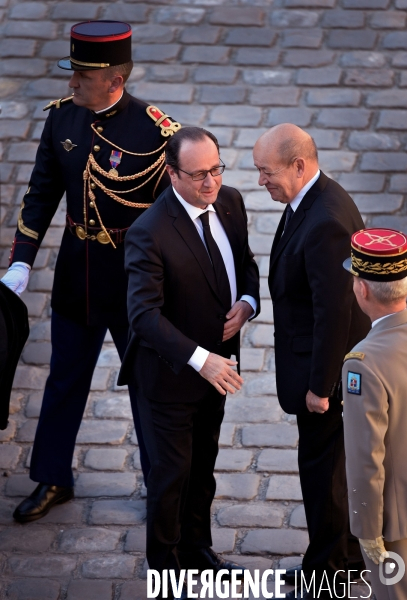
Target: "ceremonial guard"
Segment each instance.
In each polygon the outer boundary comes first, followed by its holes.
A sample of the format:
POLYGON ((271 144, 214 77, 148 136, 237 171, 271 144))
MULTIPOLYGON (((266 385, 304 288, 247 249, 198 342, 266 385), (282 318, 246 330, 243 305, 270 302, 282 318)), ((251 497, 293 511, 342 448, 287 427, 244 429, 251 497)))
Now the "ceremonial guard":
POLYGON ((343 264, 354 276, 354 291, 360 307, 372 320, 372 328, 366 338, 357 344, 345 358, 342 381, 344 386, 343 403, 347 479, 348 483, 351 532, 358 537, 365 554, 366 568, 371 571, 370 580, 377 600, 405 600, 407 596, 407 579, 405 573, 407 558, 407 473, 405 464, 407 453, 407 312, 406 307, 407 285, 407 236, 401 232, 385 229, 366 229, 353 234, 351 244, 351 256, 343 264))
MULTIPOLYGON (((170 183, 164 164, 164 151, 168 138, 181 127, 157 108, 132 97, 124 87, 133 65, 131 58, 131 26, 125 22, 93 21, 74 25, 71 30, 70 56, 59 61, 59 67, 74 71, 69 83, 74 95, 50 103, 45 109, 50 111, 42 135, 33 172, 20 210, 16 235, 11 252, 11 265, 2 282, 20 294, 27 284, 29 271, 64 192, 67 204, 66 226, 56 264, 52 298, 51 340, 52 344, 51 370, 47 382, 32 454, 30 478, 40 483, 33 494, 17 507, 13 517, 22 523, 45 516, 53 504, 64 502, 74 496, 71 465, 76 437, 85 407, 94 369, 108 328, 121 358, 124 354, 128 330, 126 303, 127 280, 124 269, 124 238, 129 227, 170 183)), ((139 424, 135 392, 130 385, 129 391, 145 477, 149 467, 139 424)))

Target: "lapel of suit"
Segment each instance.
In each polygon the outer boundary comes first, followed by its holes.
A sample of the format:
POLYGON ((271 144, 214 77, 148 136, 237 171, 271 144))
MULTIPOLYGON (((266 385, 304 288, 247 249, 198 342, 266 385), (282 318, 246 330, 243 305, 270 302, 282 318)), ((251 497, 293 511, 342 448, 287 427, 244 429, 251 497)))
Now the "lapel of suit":
POLYGON ((300 226, 304 219, 306 218, 307 212, 311 207, 316 198, 318 197, 325 187, 328 181, 328 179, 325 174, 321 171, 319 178, 305 195, 291 219, 283 235, 278 240, 278 233, 283 230, 285 219, 285 211, 277 229, 275 238, 276 242, 273 243, 270 260, 270 271, 291 238, 300 226))
POLYGON ((230 206, 228 201, 222 195, 222 187, 217 199, 213 206, 228 238, 233 254, 236 272, 239 267, 242 250, 241 245, 239 242, 239 237, 235 225, 236 216, 230 206))
POLYGON ((217 284, 214 270, 207 251, 193 222, 173 192, 172 187, 168 187, 167 190, 166 204, 169 215, 174 218, 173 225, 181 236, 195 257, 207 280, 214 293, 218 296, 217 284))

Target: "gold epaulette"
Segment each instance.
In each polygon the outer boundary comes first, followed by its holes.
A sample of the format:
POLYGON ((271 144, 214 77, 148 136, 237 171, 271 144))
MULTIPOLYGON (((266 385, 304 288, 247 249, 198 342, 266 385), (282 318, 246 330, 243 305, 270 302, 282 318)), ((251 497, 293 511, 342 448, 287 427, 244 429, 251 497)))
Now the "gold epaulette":
POLYGON ((155 106, 151 105, 147 107, 146 111, 149 117, 154 121, 156 126, 161 128, 161 134, 163 137, 167 137, 171 136, 181 128, 181 124, 172 120, 170 117, 158 108, 155 106))
POLYGON ((344 359, 344 362, 350 359, 364 360, 365 354, 366 353, 360 352, 351 352, 347 354, 344 359))
POLYGON ((67 102, 72 101, 73 97, 73 95, 71 95, 71 96, 63 98, 62 98, 52 101, 43 108, 43 112, 44 111, 48 110, 54 106, 58 109, 60 108, 61 104, 67 102))

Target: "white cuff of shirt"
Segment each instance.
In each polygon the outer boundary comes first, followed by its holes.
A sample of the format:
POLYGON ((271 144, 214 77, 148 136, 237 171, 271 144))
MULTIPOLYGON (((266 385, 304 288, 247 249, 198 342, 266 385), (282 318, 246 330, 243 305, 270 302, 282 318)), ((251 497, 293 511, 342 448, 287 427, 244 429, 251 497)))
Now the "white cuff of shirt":
POLYGON ((257 302, 254 298, 249 295, 242 295, 240 299, 241 301, 245 301, 246 302, 252 307, 253 311, 252 315, 249 318, 249 319, 253 317, 256 313, 257 307, 257 302))
POLYGON ((198 346, 191 357, 188 362, 188 366, 189 365, 199 372, 202 368, 209 355, 209 351, 208 351, 203 348, 199 346, 198 346))
POLYGON ((31 266, 28 264, 24 262, 15 262, 8 268, 10 268, 14 266, 21 265, 26 267, 30 270, 31 270, 31 266))

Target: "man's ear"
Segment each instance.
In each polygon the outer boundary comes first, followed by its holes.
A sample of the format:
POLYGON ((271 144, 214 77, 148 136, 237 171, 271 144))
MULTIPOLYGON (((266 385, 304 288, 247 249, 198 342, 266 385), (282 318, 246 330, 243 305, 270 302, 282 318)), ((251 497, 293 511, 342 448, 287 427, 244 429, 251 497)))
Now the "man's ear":
POLYGON ((360 292, 363 299, 366 300, 368 297, 370 293, 369 287, 368 286, 364 280, 359 278, 358 281, 358 282, 360 286, 360 292))
POLYGON ((112 80, 110 84, 109 91, 109 93, 114 93, 123 85, 124 81, 122 76, 118 75, 112 79, 112 80))
POLYGON ((305 162, 303 158, 298 158, 295 160, 295 164, 296 174, 297 178, 303 177, 305 170, 305 162))
POLYGON ((166 169, 171 179, 171 182, 174 183, 178 178, 178 176, 176 172, 172 166, 167 164, 166 167, 166 169))

